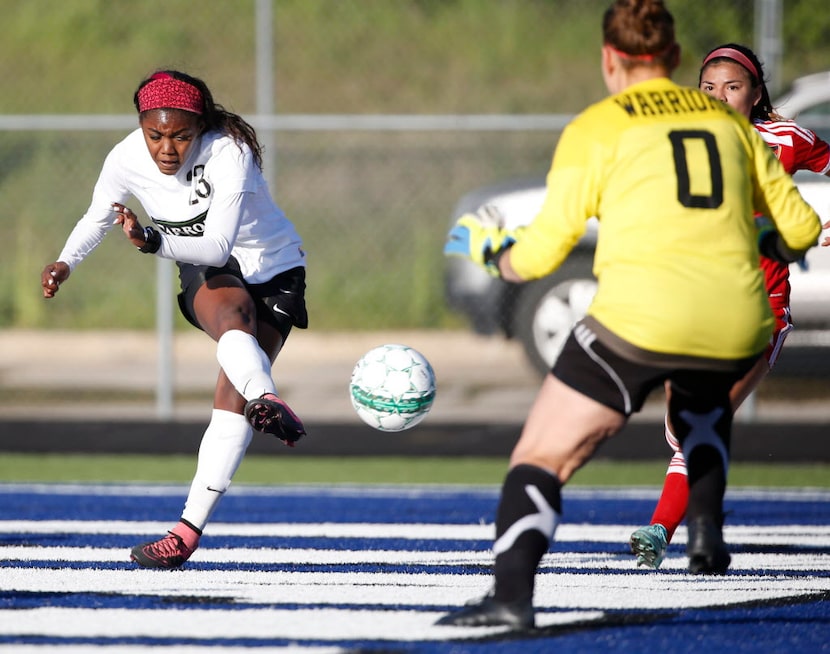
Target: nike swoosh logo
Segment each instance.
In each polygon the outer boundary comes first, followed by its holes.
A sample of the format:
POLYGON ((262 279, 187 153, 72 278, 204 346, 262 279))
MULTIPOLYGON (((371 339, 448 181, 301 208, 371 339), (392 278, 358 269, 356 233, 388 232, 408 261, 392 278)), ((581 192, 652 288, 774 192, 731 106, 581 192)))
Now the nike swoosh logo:
POLYGON ((218 493, 222 496, 225 492, 225 490, 221 490, 210 487, 212 486, 207 486, 207 490, 210 491, 218 493))
POLYGON ((279 306, 275 304, 273 307, 273 311, 284 315, 289 316, 289 315, 286 311, 282 310, 279 306))

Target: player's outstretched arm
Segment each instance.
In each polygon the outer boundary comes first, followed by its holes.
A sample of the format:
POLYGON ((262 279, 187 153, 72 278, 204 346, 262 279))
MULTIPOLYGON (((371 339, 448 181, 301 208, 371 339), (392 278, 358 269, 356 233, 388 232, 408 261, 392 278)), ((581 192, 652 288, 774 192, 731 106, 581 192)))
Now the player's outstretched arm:
POLYGON ((495 277, 500 275, 498 259, 516 240, 514 234, 505 228, 503 218, 496 207, 485 205, 475 212, 462 215, 451 229, 448 235, 444 250, 445 256, 460 256, 468 258, 495 277))

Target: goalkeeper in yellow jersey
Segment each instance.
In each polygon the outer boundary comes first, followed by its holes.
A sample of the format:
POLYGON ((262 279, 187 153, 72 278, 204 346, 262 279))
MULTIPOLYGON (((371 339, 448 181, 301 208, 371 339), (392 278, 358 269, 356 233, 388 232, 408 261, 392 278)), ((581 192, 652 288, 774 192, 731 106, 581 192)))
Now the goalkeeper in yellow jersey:
POLYGON ((557 269, 583 234, 588 218, 597 217, 600 225, 594 267, 599 288, 585 318, 577 323, 534 402, 512 456, 496 515, 494 586, 488 595, 442 617, 438 624, 462 626, 508 625, 519 630, 534 627, 533 593, 537 565, 547 550, 562 515, 561 488, 606 439, 617 433, 654 388, 670 383, 669 415, 688 465, 689 500, 687 514, 689 571, 694 574, 725 574, 731 559, 722 532, 732 417, 728 392, 765 351, 774 323, 759 265, 759 253, 782 262, 796 261, 816 242, 821 230, 820 218, 801 197, 788 174, 746 118, 699 90, 678 86, 669 79, 680 60, 673 19, 661 0, 618 0, 604 13, 601 68, 610 96, 585 110, 564 130, 552 161, 544 204, 531 225, 510 233, 490 211, 462 217, 451 231, 444 253, 469 257, 509 282, 520 282, 542 277, 557 269), (759 233, 753 217, 758 212, 770 218, 770 224, 759 233))

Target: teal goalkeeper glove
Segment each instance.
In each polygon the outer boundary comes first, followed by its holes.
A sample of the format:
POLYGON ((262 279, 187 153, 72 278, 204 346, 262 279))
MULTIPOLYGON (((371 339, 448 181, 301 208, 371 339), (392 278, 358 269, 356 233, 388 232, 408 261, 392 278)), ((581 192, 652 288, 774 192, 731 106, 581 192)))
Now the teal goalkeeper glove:
POLYGON ((443 251, 445 255, 466 257, 485 269, 493 277, 500 277, 497 258, 499 254, 516 242, 515 234, 505 228, 503 218, 497 208, 491 205, 485 205, 475 212, 462 215, 450 231, 443 251))

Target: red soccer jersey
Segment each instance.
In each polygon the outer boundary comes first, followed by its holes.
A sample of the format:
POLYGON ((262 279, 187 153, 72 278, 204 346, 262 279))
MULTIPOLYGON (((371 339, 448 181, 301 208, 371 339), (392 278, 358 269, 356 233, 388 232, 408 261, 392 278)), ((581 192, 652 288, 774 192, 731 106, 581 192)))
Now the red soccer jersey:
MULTIPOLYGON (((793 174, 799 170, 807 170, 820 174, 827 174, 830 169, 830 144, 822 140, 811 130, 801 127, 792 120, 781 121, 755 121, 754 125, 767 144, 770 146, 789 174, 793 174)), ((789 306, 790 287, 789 282, 789 269, 787 265, 776 262, 761 256, 761 264, 772 308, 777 315, 779 310, 789 306)))
POLYGON ((822 140, 811 130, 801 127, 793 121, 785 120, 781 121, 756 121, 754 125, 765 141, 770 146, 789 174, 793 174, 799 170, 807 170, 820 174, 826 174, 830 169, 830 144, 822 140))

